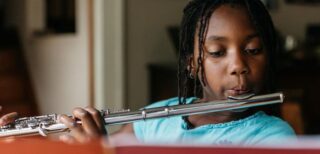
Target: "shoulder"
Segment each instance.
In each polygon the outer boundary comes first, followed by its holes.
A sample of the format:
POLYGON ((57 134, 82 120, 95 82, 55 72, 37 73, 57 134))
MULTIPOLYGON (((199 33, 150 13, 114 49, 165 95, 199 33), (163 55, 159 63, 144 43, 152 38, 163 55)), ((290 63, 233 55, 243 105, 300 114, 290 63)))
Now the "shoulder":
POLYGON ((178 97, 173 97, 175 98, 171 98, 169 99, 163 100, 153 103, 152 104, 145 107, 143 108, 147 108, 145 109, 150 108, 160 107, 167 106, 177 105, 179 104, 178 97))
POLYGON ((259 112, 259 116, 257 118, 261 123, 263 127, 262 128, 263 131, 271 130, 269 131, 283 130, 282 132, 294 133, 294 132, 290 125, 286 122, 278 117, 268 115, 263 112, 259 112))
POLYGON ((295 133, 291 126, 288 123, 277 117, 268 115, 263 112, 259 112, 255 119, 250 123, 254 126, 257 126, 257 130, 253 136, 252 144, 264 144, 275 143, 275 142, 291 138, 295 138, 295 133))

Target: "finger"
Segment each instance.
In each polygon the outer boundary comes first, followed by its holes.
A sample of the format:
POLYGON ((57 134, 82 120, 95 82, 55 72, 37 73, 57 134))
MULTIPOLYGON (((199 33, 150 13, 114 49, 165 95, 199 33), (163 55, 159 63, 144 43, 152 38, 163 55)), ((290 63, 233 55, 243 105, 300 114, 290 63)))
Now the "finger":
POLYGON ((92 116, 92 117, 101 133, 104 135, 107 134, 105 127, 105 122, 102 116, 101 115, 100 111, 99 111, 96 109, 92 107, 86 107, 85 110, 89 112, 92 116))
POLYGON ((63 123, 64 124, 69 128, 71 132, 70 132, 75 139, 80 142, 84 142, 88 140, 84 131, 81 125, 77 124, 75 120, 65 115, 59 115, 59 122, 63 123))
POLYGON ((13 142, 17 139, 14 137, 5 137, 7 138, 0 139, 1 142, 0 143, 2 142, 9 143, 13 142))
POLYGON ((18 113, 17 112, 14 112, 7 114, 1 117, 0 120, 0 126, 3 126, 8 124, 14 122, 14 120, 18 118, 18 113))
POLYGON ((63 135, 59 136, 59 140, 65 143, 71 144, 76 143, 76 140, 73 136, 65 134, 66 135, 63 135))
POLYGON ((93 118, 90 113, 85 110, 81 108, 75 108, 73 111, 73 115, 77 118, 81 120, 84 131, 90 136, 93 137, 98 137, 99 135, 99 130, 97 125, 93 119, 93 118))

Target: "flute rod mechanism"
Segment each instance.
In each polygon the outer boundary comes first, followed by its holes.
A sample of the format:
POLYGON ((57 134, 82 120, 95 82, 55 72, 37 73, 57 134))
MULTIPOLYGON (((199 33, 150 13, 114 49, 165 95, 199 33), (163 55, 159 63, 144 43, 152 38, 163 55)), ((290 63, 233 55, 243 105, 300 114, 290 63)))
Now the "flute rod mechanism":
MULTIPOLYGON (((253 107, 272 104, 281 103, 284 101, 284 95, 280 92, 276 93, 262 95, 258 95, 248 94, 244 96, 242 95, 229 97, 225 100, 213 101, 198 103, 178 105, 167 106, 154 108, 145 108, 141 110, 131 112, 127 111, 122 112, 112 113, 107 110, 101 112, 104 117, 105 125, 111 125, 131 123, 136 121, 176 116, 183 116, 190 115, 211 113, 225 111, 237 111, 253 107)), ((4 126, 0 127, 0 137, 16 136, 20 136, 39 135, 45 136, 52 133, 61 132, 68 130, 68 128, 63 124, 59 123, 57 118, 57 114, 50 114, 41 116, 18 118, 14 123, 4 126)), ((79 120, 78 123, 82 123, 79 120)))

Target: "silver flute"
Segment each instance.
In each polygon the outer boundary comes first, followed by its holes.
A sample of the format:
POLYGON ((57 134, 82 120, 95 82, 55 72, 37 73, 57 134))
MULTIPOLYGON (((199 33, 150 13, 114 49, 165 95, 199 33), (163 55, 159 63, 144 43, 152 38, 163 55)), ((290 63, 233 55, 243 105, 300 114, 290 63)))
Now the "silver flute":
MULTIPOLYGON (((269 94, 261 95, 248 94, 236 96, 230 96, 225 100, 215 101, 211 101, 179 105, 166 106, 162 107, 150 108, 146 108, 136 111, 125 111, 113 113, 108 111, 101 111, 102 116, 104 117, 105 125, 110 125, 131 123, 136 121, 143 120, 176 116, 183 116, 199 114, 204 114, 225 111, 231 111, 240 112, 248 108, 253 107, 272 104, 281 103, 284 101, 284 96, 281 92, 269 94)), ((37 135, 47 136, 47 134, 55 133, 67 131, 69 129, 63 124, 58 122, 58 114, 50 114, 46 115, 31 117, 27 117, 16 119, 13 123, 0 127, 0 137, 20 136, 24 136, 37 135)), ((81 121, 76 122, 81 124, 81 121)))

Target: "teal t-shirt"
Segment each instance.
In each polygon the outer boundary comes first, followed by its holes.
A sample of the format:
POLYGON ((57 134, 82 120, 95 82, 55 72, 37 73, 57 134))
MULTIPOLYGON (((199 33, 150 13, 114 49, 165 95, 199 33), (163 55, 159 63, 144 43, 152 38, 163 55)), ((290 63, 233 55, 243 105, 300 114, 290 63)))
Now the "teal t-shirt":
MULTIPOLYGON (((239 120, 224 123, 214 124, 209 124, 197 127, 193 129, 187 129, 186 125, 181 116, 169 117, 156 119, 152 119, 136 122, 133 125, 135 136, 141 141, 145 143, 152 143, 167 144, 174 143, 197 144, 226 145, 246 145, 269 144, 273 144, 280 143, 284 140, 289 139, 295 139, 295 134, 292 128, 284 121, 279 118, 272 116, 270 116, 261 111, 260 111, 250 116, 239 120)), ((158 102, 146 107, 147 108, 176 105, 178 104, 178 97, 158 102)), ((187 101, 188 104, 195 99, 190 97, 187 101)))

